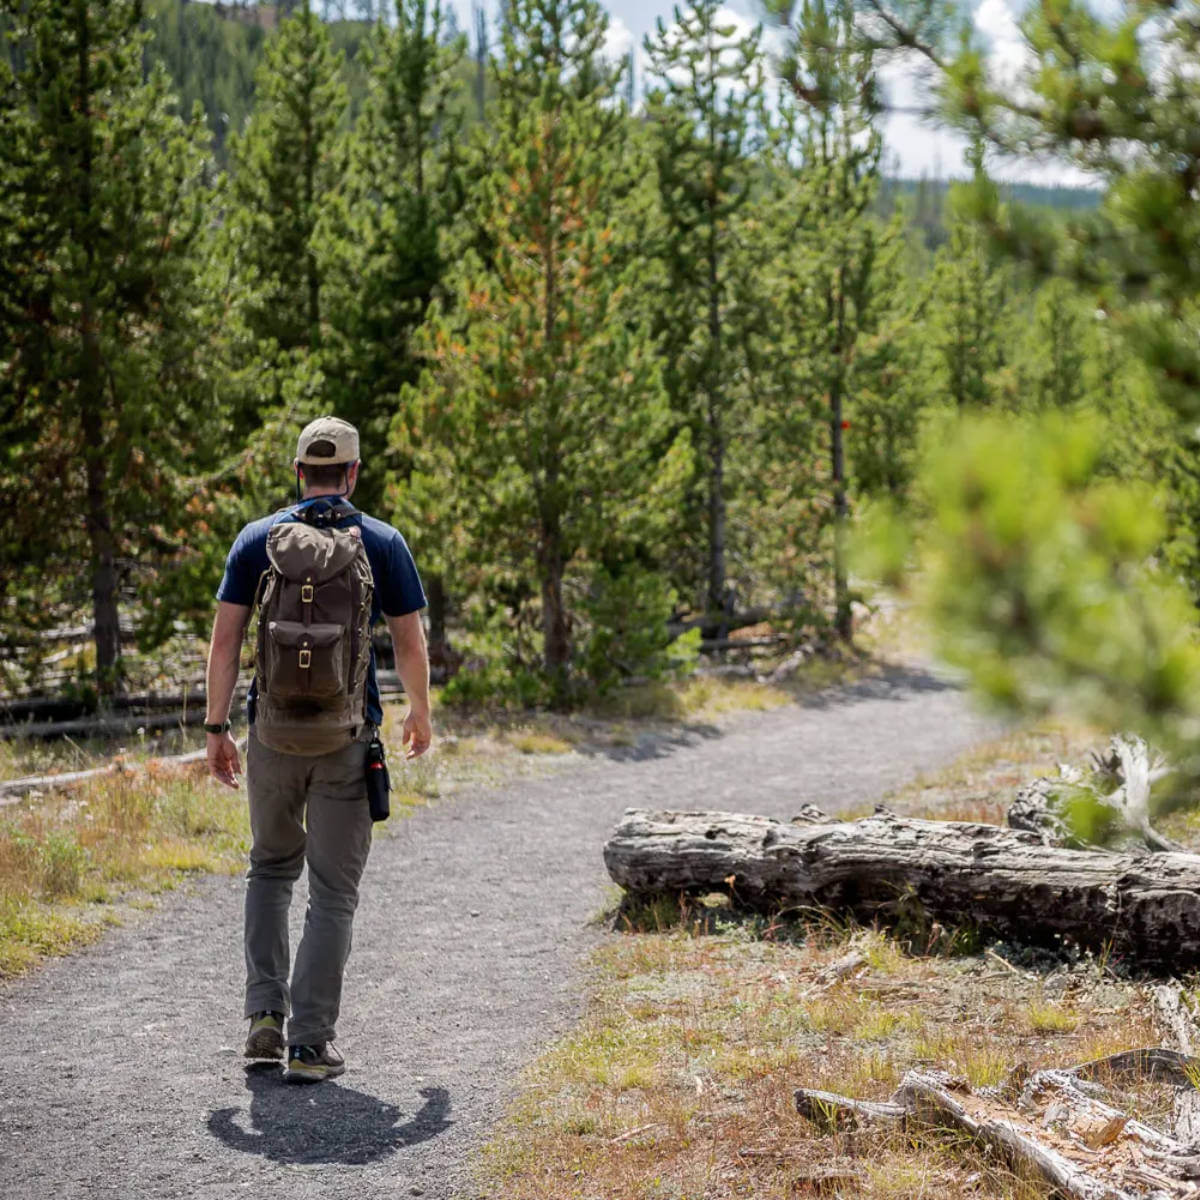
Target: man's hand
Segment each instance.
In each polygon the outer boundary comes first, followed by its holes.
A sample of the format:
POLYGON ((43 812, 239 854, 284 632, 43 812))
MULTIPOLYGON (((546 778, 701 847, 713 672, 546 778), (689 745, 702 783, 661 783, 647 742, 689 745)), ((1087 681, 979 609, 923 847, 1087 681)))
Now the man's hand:
POLYGON ((215 779, 233 789, 240 787, 238 777, 241 771, 237 746, 229 732, 221 734, 207 734, 207 763, 210 773, 215 779))
POLYGON ((403 723, 402 743, 408 747, 405 757, 410 760, 420 756, 428 750, 432 739, 432 727, 429 713, 415 711, 410 709, 403 723))

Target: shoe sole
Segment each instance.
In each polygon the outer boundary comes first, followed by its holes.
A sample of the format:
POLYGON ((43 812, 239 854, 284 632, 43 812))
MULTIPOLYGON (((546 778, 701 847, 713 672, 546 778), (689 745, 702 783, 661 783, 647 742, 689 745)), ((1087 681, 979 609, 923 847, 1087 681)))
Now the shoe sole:
POLYGON ((248 1058, 266 1058, 280 1060, 284 1057, 284 1044, 281 1032, 267 1028, 258 1030, 250 1035, 247 1039, 244 1050, 244 1056, 248 1058))
POLYGON ((345 1070, 344 1064, 337 1066, 305 1066, 293 1067, 290 1063, 285 1073, 285 1081, 290 1083, 303 1084, 314 1084, 342 1075, 345 1070))

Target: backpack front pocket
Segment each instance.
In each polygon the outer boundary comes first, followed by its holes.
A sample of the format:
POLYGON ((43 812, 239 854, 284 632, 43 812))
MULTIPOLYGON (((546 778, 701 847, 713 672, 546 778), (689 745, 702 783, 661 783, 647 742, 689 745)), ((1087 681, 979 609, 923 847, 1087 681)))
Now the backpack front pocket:
POLYGON ((349 668, 346 627, 327 623, 307 625, 299 622, 271 621, 268 627, 266 663, 270 694, 281 699, 329 698, 347 693, 349 668))

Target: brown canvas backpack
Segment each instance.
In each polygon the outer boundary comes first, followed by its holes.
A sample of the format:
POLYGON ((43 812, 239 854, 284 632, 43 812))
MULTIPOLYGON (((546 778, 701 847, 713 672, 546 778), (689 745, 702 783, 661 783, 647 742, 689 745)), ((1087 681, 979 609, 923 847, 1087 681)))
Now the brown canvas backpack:
POLYGON ((320 755, 346 746, 356 738, 365 721, 364 707, 370 655, 370 620, 373 592, 373 577, 358 525, 335 529, 333 523, 356 511, 340 500, 311 523, 300 513, 271 527, 267 542, 268 567, 261 578, 258 595, 255 732, 260 742, 276 750, 301 755, 320 755))

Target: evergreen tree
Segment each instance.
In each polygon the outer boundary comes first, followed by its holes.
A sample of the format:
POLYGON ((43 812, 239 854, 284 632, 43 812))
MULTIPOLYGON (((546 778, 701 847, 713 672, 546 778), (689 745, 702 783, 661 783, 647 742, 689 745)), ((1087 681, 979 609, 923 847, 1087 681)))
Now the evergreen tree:
MULTIPOLYGON (((411 461, 394 462, 390 429, 397 416, 399 392, 419 377, 420 362, 412 340, 444 275, 452 249, 448 239, 464 200, 461 148, 466 87, 462 71, 466 41, 451 33, 441 5, 423 0, 396 0, 394 25, 378 24, 366 54, 369 72, 367 96, 353 136, 353 171, 346 195, 353 263, 334 308, 343 338, 335 384, 339 410, 357 423, 387 471, 367 472, 360 500, 369 507, 381 501, 390 473, 410 471, 411 461)), ((446 635, 447 596, 436 537, 420 549, 427 595, 431 662, 444 669, 449 652, 446 635)))
POLYGON ((696 457, 696 477, 688 507, 693 523, 705 532, 693 583, 702 600, 709 636, 725 635, 734 601, 728 578, 729 536, 728 524, 730 443, 749 422, 747 385, 754 339, 764 326, 764 297, 747 258, 762 253, 748 233, 745 215, 756 184, 752 161, 763 140, 765 116, 762 105, 764 71, 758 32, 737 39, 735 27, 720 21, 720 0, 698 0, 685 11, 675 7, 671 25, 659 18, 655 37, 645 39, 648 84, 647 113, 652 126, 662 220, 659 253, 664 265, 659 325, 667 388, 679 422, 689 430, 696 457))
MULTIPOLYGON (((402 425, 418 467, 400 495, 417 510, 444 500, 446 475, 460 498, 455 513, 467 558, 490 564, 489 592, 521 609, 527 580, 535 587, 541 627, 542 666, 558 699, 566 697, 582 608, 568 599, 569 578, 584 590, 605 588, 605 574, 620 570, 673 501, 672 484, 686 456, 681 448, 658 458, 668 420, 651 341, 635 316, 633 280, 620 254, 622 177, 637 166, 624 161, 628 128, 614 97, 620 74, 601 60, 606 20, 593 0, 515 0, 508 6, 486 174, 472 215, 483 224, 489 256, 469 251, 446 280, 452 303, 435 309, 417 342, 430 365, 419 386, 409 391, 402 425)), ((647 620, 665 631, 664 595, 657 592, 647 620)))
POLYGON ((263 50, 265 31, 258 23, 228 18, 213 5, 176 0, 147 0, 146 23, 153 34, 146 46, 146 56, 150 63, 162 63, 168 71, 185 113, 199 101, 204 107, 213 137, 213 149, 218 158, 223 158, 229 135, 242 130, 253 106, 255 72, 263 50))
POLYGON ((1063 274, 1087 286, 1113 322, 1128 334, 1131 346, 1155 372, 1164 397, 1190 422, 1200 411, 1200 141, 1195 135, 1200 104, 1200 78, 1193 67, 1200 48, 1200 27, 1193 4, 1096 7, 1083 0, 1036 0, 1020 19, 1026 59, 1016 79, 999 77, 976 39, 961 33, 939 0, 865 0, 883 18, 875 28, 887 31, 886 41, 923 54, 936 70, 945 120, 1007 154, 1048 156, 1080 168, 1105 188, 1100 210, 1057 222, 1015 205, 1002 205, 994 189, 976 189, 974 215, 986 223, 999 246, 1041 271, 1063 274))
POLYGON ((960 411, 989 406, 998 397, 994 373, 1003 365, 1003 323, 1006 297, 1001 278, 991 265, 985 236, 976 224, 960 219, 952 223, 948 243, 938 252, 932 273, 929 339, 936 356, 934 380, 937 392, 960 411))
POLYGON ((896 225, 882 230, 873 212, 879 187, 882 140, 876 125, 879 108, 872 55, 861 49, 854 33, 854 10, 849 0, 804 0, 797 10, 784 10, 791 34, 780 73, 803 113, 800 153, 805 172, 794 201, 799 219, 793 251, 793 307, 802 326, 813 391, 826 402, 833 547, 834 629, 846 641, 853 635, 845 544, 850 509, 845 444, 853 410, 856 361, 864 340, 873 332, 890 300, 879 256, 900 233, 896 225))
POLYGON ((870 326, 864 330, 855 351, 847 456, 849 488, 859 497, 885 497, 900 507, 908 502, 918 463, 918 441, 923 413, 931 401, 927 385, 928 289, 909 286, 921 276, 918 262, 895 225, 882 238, 875 267, 876 289, 870 326))
POLYGON ((955 185, 950 192, 951 222, 949 238, 936 257, 931 281, 930 340, 939 361, 941 393, 960 411, 982 407, 997 401, 999 392, 995 375, 1005 363, 1005 347, 1012 331, 1004 327, 1008 301, 1007 273, 996 266, 986 234, 970 214, 976 197, 996 194, 995 186, 985 173, 983 146, 978 143, 969 151, 974 174, 971 185, 955 185))
MULTIPOLYGON (((463 203, 460 152, 463 117, 462 40, 446 40, 446 23, 440 3, 423 0, 396 0, 393 24, 378 23, 366 53, 369 76, 367 95, 352 140, 352 168, 344 197, 348 268, 331 287, 329 310, 340 341, 335 352, 324 355, 333 406, 360 427, 365 444, 380 448, 380 459, 401 387, 416 381, 420 365, 410 343, 446 269, 448 232, 463 203)), ((384 471, 364 476, 362 498, 368 506, 382 498, 384 471)))
POLYGON ((270 42, 256 78, 256 105, 249 127, 231 142, 230 235, 238 273, 238 301, 250 334, 269 361, 278 352, 316 352, 322 345, 329 316, 322 294, 342 264, 338 259, 345 246, 328 224, 342 215, 337 200, 346 173, 346 141, 338 132, 347 113, 348 95, 339 75, 342 57, 334 51, 328 29, 305 0, 301 11, 282 22, 270 42))
POLYGON ((1085 397, 1084 365, 1090 340, 1078 293, 1063 280, 1052 280, 1039 289, 1033 311, 1031 367, 1030 373, 1030 400, 1039 408, 1071 408, 1085 397))
POLYGON ((9 11, 8 30, 16 70, 0 59, 0 408, 5 434, 0 469, 0 501, 6 513, 0 545, 0 623, 35 628, 81 600, 74 581, 86 578, 93 614, 97 677, 102 692, 119 686, 121 671, 119 597, 139 567, 177 554, 189 539, 183 471, 201 466, 213 453, 215 369, 204 354, 200 252, 212 214, 204 184, 206 133, 198 116, 189 125, 178 119, 161 69, 143 79, 141 6, 133 0, 31 0, 9 11))

